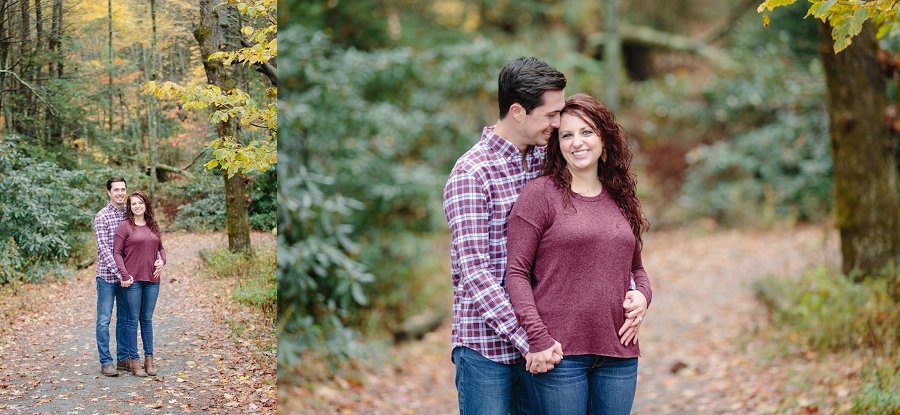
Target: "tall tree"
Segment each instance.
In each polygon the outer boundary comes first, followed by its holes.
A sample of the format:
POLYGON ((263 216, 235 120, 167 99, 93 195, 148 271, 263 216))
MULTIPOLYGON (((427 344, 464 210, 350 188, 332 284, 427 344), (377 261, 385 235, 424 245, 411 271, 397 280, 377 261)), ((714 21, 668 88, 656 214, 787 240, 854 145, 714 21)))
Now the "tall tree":
POLYGON ((108 0, 108 53, 107 58, 108 92, 108 121, 107 125, 109 134, 112 135, 113 123, 113 116, 114 112, 113 105, 114 96, 113 83, 113 74, 112 76, 113 63, 112 65, 114 49, 113 48, 113 17, 112 0, 108 0))
POLYGON ((895 140, 884 121, 886 110, 886 83, 877 60, 877 41, 872 23, 866 23, 855 40, 839 54, 834 53, 830 27, 823 23, 821 27, 821 58, 825 70, 835 186, 835 204, 840 234, 844 272, 857 268, 866 272, 879 270, 887 261, 900 259, 900 207, 897 196, 897 179, 894 155, 895 140))
MULTIPOLYGON (((239 20, 227 14, 232 8, 227 5, 227 1, 219 0, 200 0, 200 19, 194 35, 200 47, 203 64, 209 83, 221 89, 223 93, 229 93, 235 86, 235 80, 230 70, 220 58, 209 59, 214 53, 232 50, 228 44, 227 39, 235 34, 239 29, 236 25, 239 20)), ((250 251, 249 222, 245 191, 244 176, 240 171, 233 174, 223 174, 226 199, 226 224, 230 251, 250 251)), ((236 120, 229 118, 216 123, 217 136, 223 140, 229 137, 238 141, 239 133, 239 124, 236 120)))
MULTIPOLYGON (((5 70, 9 69, 7 60, 9 53, 9 47, 10 43, 7 39, 7 14, 8 0, 0 0, 0 71, 0 91, 5 89, 6 74, 5 70)), ((4 100, 5 94, 0 93, 0 117, 3 117, 6 122, 9 122, 9 110, 4 104, 4 100)))
MULTIPOLYGON (((845 273, 855 269, 862 271, 861 277, 869 276, 890 263, 900 264, 900 202, 898 194, 895 152, 897 141, 885 124, 886 106, 886 84, 877 60, 876 28, 867 20, 874 19, 879 25, 878 32, 881 36, 900 33, 900 18, 894 11, 894 2, 882 2, 842 3, 834 1, 812 0, 808 13, 822 22, 820 38, 822 63, 825 70, 835 189, 835 206, 841 240, 842 266, 845 273)), ((793 3, 797 0, 766 0, 756 9, 764 14, 763 23, 769 25, 768 10, 793 3)))
POLYGON ((604 5, 604 12, 607 40, 604 47, 604 58, 606 69, 606 102, 609 108, 614 112, 618 111, 619 103, 619 83, 618 79, 621 68, 621 62, 622 42, 619 27, 619 21, 620 17, 618 0, 605 0, 604 5))
MULTIPOLYGON (((150 197, 154 199, 157 177, 157 157, 158 123, 158 113, 155 100, 150 99, 148 108, 149 118, 149 144, 150 184, 150 197)), ((150 79, 155 82, 157 78, 157 63, 158 59, 157 38, 156 5, 156 0, 150 0, 150 4, 152 27, 151 52, 150 63, 150 79)))
MULTIPOLYGON (((60 49, 63 29, 62 20, 63 9, 62 8, 62 0, 54 0, 51 15, 51 32, 48 41, 48 48, 52 57, 48 61, 48 77, 62 78, 63 74, 63 59, 60 53, 60 49)), ((52 146, 61 147, 63 143, 63 132, 61 120, 57 119, 53 122, 49 122, 48 131, 48 135, 49 141, 52 146)), ((45 108, 45 120, 51 120, 52 113, 50 108, 45 108)))

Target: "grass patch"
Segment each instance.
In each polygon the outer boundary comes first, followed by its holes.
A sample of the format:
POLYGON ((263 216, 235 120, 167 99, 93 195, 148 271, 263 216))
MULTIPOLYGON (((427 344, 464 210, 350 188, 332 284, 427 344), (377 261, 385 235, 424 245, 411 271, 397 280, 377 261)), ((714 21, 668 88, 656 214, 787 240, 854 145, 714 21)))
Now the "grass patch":
POLYGON ((900 366, 900 362, 896 357, 889 362, 878 362, 864 377, 864 384, 854 401, 853 412, 859 414, 896 414, 900 413, 900 366))
POLYGON ((900 414, 900 365, 897 352, 900 345, 900 274, 896 268, 889 267, 883 271, 867 278, 856 275, 847 276, 820 268, 809 271, 798 280, 770 276, 753 284, 755 297, 766 307, 769 315, 771 337, 790 352, 816 351, 823 352, 851 351, 860 355, 868 369, 864 374, 863 384, 854 398, 853 413, 900 414))
POLYGON ((867 348, 879 351, 894 351, 900 344, 900 309, 896 295, 900 277, 895 271, 865 279, 859 283, 844 275, 832 273, 822 267, 806 273, 799 281, 770 276, 753 284, 754 294, 768 309, 771 323, 775 330, 781 331, 790 342, 803 348, 821 351, 834 351, 844 349, 867 348))
POLYGON ((204 262, 205 273, 209 276, 216 279, 228 279, 233 281, 232 300, 239 303, 259 310, 274 319, 276 311, 277 286, 276 275, 277 264, 275 248, 260 249, 253 255, 233 253, 224 248, 214 250, 201 251, 201 257, 204 262))

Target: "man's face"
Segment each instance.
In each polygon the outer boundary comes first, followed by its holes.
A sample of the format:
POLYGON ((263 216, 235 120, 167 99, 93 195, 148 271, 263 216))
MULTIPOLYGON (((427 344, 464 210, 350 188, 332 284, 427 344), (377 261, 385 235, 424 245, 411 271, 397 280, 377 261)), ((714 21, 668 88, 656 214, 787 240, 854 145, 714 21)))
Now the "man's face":
POLYGON ((547 144, 553 130, 559 127, 560 123, 560 113, 565 105, 564 90, 548 90, 542 94, 543 104, 535 108, 529 113, 524 115, 522 121, 523 133, 528 145, 543 146, 547 144))
POLYGON ((123 207, 124 205, 127 191, 126 188, 126 184, 123 182, 112 182, 110 191, 108 189, 108 194, 110 202, 119 207, 123 207))

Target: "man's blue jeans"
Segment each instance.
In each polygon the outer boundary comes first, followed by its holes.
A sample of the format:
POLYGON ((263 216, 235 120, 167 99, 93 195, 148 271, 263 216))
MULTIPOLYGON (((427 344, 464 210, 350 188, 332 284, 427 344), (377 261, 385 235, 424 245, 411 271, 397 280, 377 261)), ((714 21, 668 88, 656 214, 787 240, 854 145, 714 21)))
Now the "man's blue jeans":
POLYGON ((152 319, 158 296, 160 283, 141 281, 135 281, 132 285, 124 289, 128 313, 127 335, 128 341, 128 354, 131 359, 140 359, 137 347, 137 330, 139 322, 142 343, 145 356, 153 356, 153 336, 152 319))
POLYGON ((530 406, 528 391, 524 382, 525 369, 523 364, 508 365, 491 361, 472 349, 464 347, 456 347, 452 353, 452 359, 456 366, 456 385, 458 392, 460 415, 505 415, 534 414, 530 406))
POLYGON ((117 360, 122 361, 128 357, 126 333, 127 315, 122 288, 119 283, 110 283, 100 278, 96 278, 97 297, 96 339, 99 358, 101 365, 112 363, 109 345, 110 336, 109 329, 112 313, 113 304, 116 303, 116 338, 117 360))
POLYGON ((594 355, 568 355, 553 369, 544 373, 533 375, 528 372, 527 382, 537 400, 533 403, 542 409, 543 414, 564 415, 572 414, 583 415, 606 415, 629 414, 632 408, 636 387, 638 358, 622 358, 594 355))

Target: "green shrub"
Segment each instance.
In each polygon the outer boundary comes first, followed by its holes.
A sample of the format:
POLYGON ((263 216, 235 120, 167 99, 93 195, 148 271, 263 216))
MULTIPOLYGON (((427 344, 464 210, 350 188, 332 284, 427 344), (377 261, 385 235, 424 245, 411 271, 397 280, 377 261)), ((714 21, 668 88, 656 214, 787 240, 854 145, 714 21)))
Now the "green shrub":
POLYGON ((855 414, 900 414, 900 367, 900 363, 895 356, 892 362, 877 362, 873 367, 866 370, 863 386, 855 398, 852 409, 855 414))
MULTIPOLYGON (((708 217, 729 225, 765 225, 777 219, 809 221, 819 219, 828 214, 831 204, 831 161, 824 79, 816 48, 810 49, 808 35, 816 33, 815 25, 801 19, 783 27, 764 29, 754 20, 728 51, 737 63, 735 69, 700 79, 672 74, 635 85, 633 93, 637 122, 628 129, 641 143, 641 153, 636 158, 661 187, 654 192, 662 194, 661 201, 676 200, 677 206, 668 213, 676 221, 708 217)), ((780 22, 794 22, 792 15, 779 17, 780 22)), ((780 13, 803 12, 793 7, 780 13)), ((661 209, 671 208, 667 202, 661 209)))
POLYGON ((277 199, 277 169, 273 168, 265 173, 260 173, 256 172, 250 176, 251 180, 248 186, 248 190, 250 197, 250 203, 248 210, 250 226, 255 229, 263 231, 271 231, 276 225, 277 199))
POLYGON ((198 168, 194 180, 181 180, 164 183, 161 187, 163 209, 166 213, 174 228, 191 231, 208 230, 221 230, 225 228, 226 212, 223 181, 221 175, 216 172, 205 172, 198 168))
POLYGON ((105 192, 105 180, 112 175, 125 176, 129 181, 129 188, 141 180, 132 180, 131 176, 139 177, 130 169, 113 169, 107 166, 86 166, 78 170, 69 170, 51 161, 43 161, 31 158, 23 139, 13 135, 0 138, 0 175, 4 178, 0 183, 0 241, 9 246, 8 241, 12 238, 21 261, 18 267, 34 280, 48 271, 55 273, 61 268, 50 264, 67 262, 74 250, 81 255, 92 241, 92 224, 94 216, 107 202, 105 192))
MULTIPOLYGON (((161 203, 164 211, 175 228, 192 231, 211 230, 224 230, 226 225, 226 208, 223 181, 220 170, 206 171, 202 166, 195 169, 195 178, 191 180, 180 180, 164 183, 161 187, 161 203)), ((266 173, 253 173, 249 175, 249 183, 246 190, 250 197, 248 208, 249 221, 252 228, 264 231, 271 231, 275 225, 275 217, 277 205, 275 196, 277 180, 275 168, 266 173)))
POLYGON ((753 283, 755 296, 767 307, 774 329, 792 345, 824 351, 860 348, 868 348, 895 353, 900 344, 900 300, 894 294, 900 281, 900 274, 894 269, 885 270, 883 274, 863 279, 861 283, 854 283, 853 278, 830 272, 822 267, 808 272, 798 281, 771 276, 753 283))
POLYGON ((15 283, 23 281, 27 278, 24 272, 26 263, 19 253, 15 240, 11 237, 6 241, 0 241, 0 285, 10 283, 15 283))
POLYGON ((748 133, 738 135, 729 140, 709 145, 701 145, 687 156, 690 165, 679 202, 693 213, 713 218, 722 223, 733 224, 751 224, 772 222, 777 218, 808 220, 821 219, 831 208, 831 155, 824 114, 810 114, 800 117, 793 114, 778 114, 777 122, 748 133))

